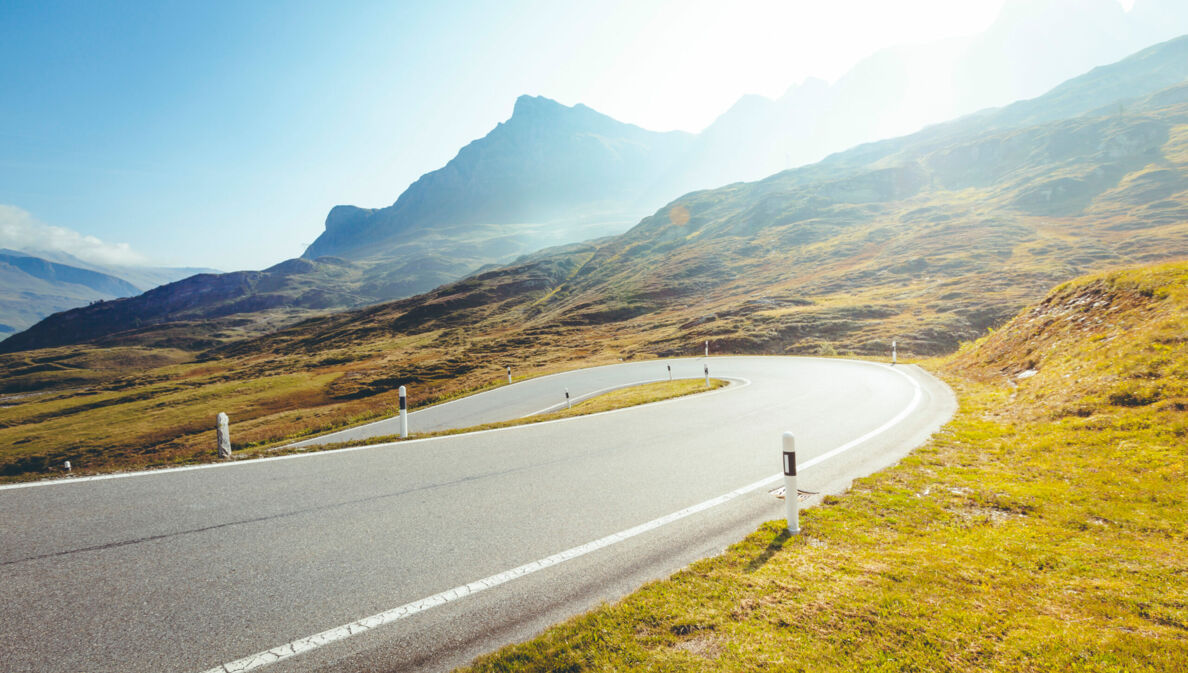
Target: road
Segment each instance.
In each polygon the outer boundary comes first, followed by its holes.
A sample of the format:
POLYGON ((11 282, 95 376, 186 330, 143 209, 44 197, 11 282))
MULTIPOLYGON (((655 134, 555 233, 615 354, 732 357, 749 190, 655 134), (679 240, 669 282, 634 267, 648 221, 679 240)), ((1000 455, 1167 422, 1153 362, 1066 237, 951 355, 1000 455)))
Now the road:
POLYGON ((826 493, 843 491, 851 479, 897 461, 950 417, 956 405, 949 389, 916 368, 811 358, 727 357, 631 363, 543 377, 409 415, 414 431, 444 412, 466 421, 517 417, 556 402, 566 386, 575 397, 622 383, 665 377, 668 363, 677 377, 701 376, 703 364, 736 384, 707 394, 595 415, 473 434, 122 477, 0 489, 0 671, 27 671, 431 671, 448 670, 503 644, 527 638, 549 625, 721 550, 767 520, 782 517, 782 502, 767 492, 777 485, 781 432, 797 433, 801 488, 826 493))

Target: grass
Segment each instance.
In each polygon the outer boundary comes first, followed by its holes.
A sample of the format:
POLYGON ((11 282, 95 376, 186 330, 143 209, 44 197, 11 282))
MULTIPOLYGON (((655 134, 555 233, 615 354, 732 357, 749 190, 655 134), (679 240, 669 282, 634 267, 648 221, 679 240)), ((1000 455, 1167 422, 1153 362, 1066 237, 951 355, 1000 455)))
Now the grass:
MULTIPOLYGON (((703 379, 680 379, 642 384, 612 391, 574 403, 572 407, 555 411, 507 421, 426 433, 409 433, 409 439, 419 439, 468 433, 485 430, 513 427, 616 410, 710 391, 729 385, 728 381, 710 377, 708 387, 703 379)), ((385 435, 356 440, 319 445, 315 447, 294 447, 253 446, 246 452, 240 451, 235 457, 241 459, 275 455, 279 452, 293 453, 343 448, 401 441, 400 435, 385 435)))
MULTIPOLYGON (((984 176, 980 162, 952 164, 949 148, 906 140, 888 165, 933 166, 933 181, 920 192, 889 193, 884 200, 851 202, 844 194, 887 185, 885 171, 822 164, 774 176, 765 181, 691 193, 617 238, 533 255, 519 263, 477 274, 418 297, 320 317, 249 340, 196 321, 96 345, 0 354, 0 394, 43 392, 37 397, 0 397, 0 482, 51 475, 66 459, 85 472, 209 461, 214 442, 213 419, 221 411, 232 417, 238 450, 279 445, 390 415, 399 385, 406 385, 416 408, 500 384, 508 364, 518 377, 627 360, 696 355, 707 340, 713 353, 886 357, 891 340, 898 340, 900 356, 950 353, 1044 296, 1053 285, 1092 270, 1178 258, 1188 254, 1188 221, 1183 217, 1186 133, 1183 121, 1188 105, 1174 102, 1149 113, 1110 120, 1086 119, 968 138, 979 143, 1011 142, 1022 132, 1040 148, 1070 132, 1093 131, 1075 158, 1028 152, 984 176), (1120 179, 1082 211, 1059 216, 1028 214, 1016 206, 1035 184, 1070 170, 1082 175, 1102 165, 1098 149, 1130 125, 1158 130, 1144 150, 1105 171, 1120 179)), ((1151 392, 1134 382, 1136 400, 1151 392)))
POLYGON ((556 626, 537 638, 479 659, 465 671, 1183 671, 1188 664, 1188 346, 1188 263, 1103 275, 1060 286, 1043 302, 951 358, 931 362, 957 390, 962 408, 933 440, 893 468, 857 482, 849 493, 802 513, 802 535, 789 539, 780 522, 771 522, 718 557, 700 561, 621 600, 556 626))

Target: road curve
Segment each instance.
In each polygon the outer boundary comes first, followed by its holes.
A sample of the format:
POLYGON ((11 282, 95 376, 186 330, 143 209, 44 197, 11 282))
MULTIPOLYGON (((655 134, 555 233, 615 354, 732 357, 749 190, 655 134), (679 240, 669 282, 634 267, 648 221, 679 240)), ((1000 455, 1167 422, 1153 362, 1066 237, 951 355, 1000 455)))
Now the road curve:
POLYGON ((0 613, 0 671, 348 671, 445 670, 671 572, 742 537, 762 521, 782 516, 781 502, 766 493, 779 466, 780 432, 795 431, 805 490, 839 492, 854 478, 896 461, 952 416, 956 404, 947 388, 917 368, 812 358, 724 357, 629 363, 534 379, 412 414, 414 430, 436 421, 461 425, 518 417, 555 403, 566 386, 575 397, 633 381, 666 378, 666 363, 677 377, 700 376, 706 363, 712 375, 747 382, 706 394, 601 414, 474 434, 134 476, 0 489, 0 613))

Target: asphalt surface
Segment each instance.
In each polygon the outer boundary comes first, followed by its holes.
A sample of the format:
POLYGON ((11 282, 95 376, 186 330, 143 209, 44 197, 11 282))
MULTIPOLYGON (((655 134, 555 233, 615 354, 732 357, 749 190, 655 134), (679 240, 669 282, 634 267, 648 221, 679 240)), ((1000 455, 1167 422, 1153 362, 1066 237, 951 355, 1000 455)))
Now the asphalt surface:
MULTIPOLYGON (((783 517, 783 503, 767 492, 779 484, 781 432, 796 432, 802 490, 841 492, 850 480, 895 462, 953 415, 956 404, 949 389, 916 368, 805 358, 710 357, 710 375, 733 379, 737 384, 706 394, 595 415, 473 434, 125 477, 0 489, 0 671, 182 671, 232 670, 293 671, 445 671, 501 645, 530 637, 549 625, 722 549, 770 519, 783 517), (660 525, 654 521, 700 504, 702 509, 660 525), (649 522, 651 527, 630 537, 609 537, 649 522), (270 664, 295 648, 307 651, 270 664)), ((518 417, 556 403, 566 386, 574 397, 626 383, 666 378, 668 362, 677 377, 701 376, 705 359, 620 364, 526 381, 410 415, 414 431, 453 414, 459 425, 518 417)))
MULTIPOLYGON (((513 384, 514 389, 498 388, 419 410, 413 409, 408 412, 409 432, 413 433, 472 427, 488 423, 510 420, 561 409, 566 406, 565 391, 570 390, 570 403, 576 403, 598 394, 633 385, 668 380, 670 367, 675 367, 672 375, 678 378, 687 378, 704 373, 710 361, 701 358, 638 362, 590 368, 524 380, 513 384)), ((377 437, 398 435, 400 431, 399 417, 394 417, 296 442, 292 446, 327 444, 377 437)), ((711 375, 720 378, 717 366, 711 375)))

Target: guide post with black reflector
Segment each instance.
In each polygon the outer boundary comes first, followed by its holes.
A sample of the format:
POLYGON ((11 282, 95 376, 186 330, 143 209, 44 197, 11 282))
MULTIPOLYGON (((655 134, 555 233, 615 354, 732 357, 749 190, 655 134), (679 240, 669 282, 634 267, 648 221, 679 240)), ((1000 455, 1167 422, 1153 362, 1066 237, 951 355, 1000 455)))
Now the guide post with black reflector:
POLYGON ((507 366, 507 380, 510 385, 512 382, 512 374, 510 366, 507 366))
POLYGON ((897 343, 894 339, 892 342, 892 365, 897 364, 897 343))
POLYGON ((571 403, 570 394, 567 387, 565 390, 566 407, 567 409, 571 408, 571 403))
POLYGON ((406 386, 401 385, 398 390, 399 402, 400 430, 401 438, 407 438, 408 433, 406 386))
POLYGON ((709 376, 708 365, 705 365, 704 371, 705 375, 705 385, 708 387, 710 384, 709 380, 709 376))
POLYGON ((794 434, 790 432, 785 432, 782 437, 783 449, 783 468, 785 487, 785 496, 787 523, 787 531, 792 535, 796 535, 800 532, 798 516, 799 507, 797 477, 797 471, 794 434))
POLYGON ((672 382, 672 374, 671 365, 669 364, 667 366, 668 376, 668 380, 672 382))

